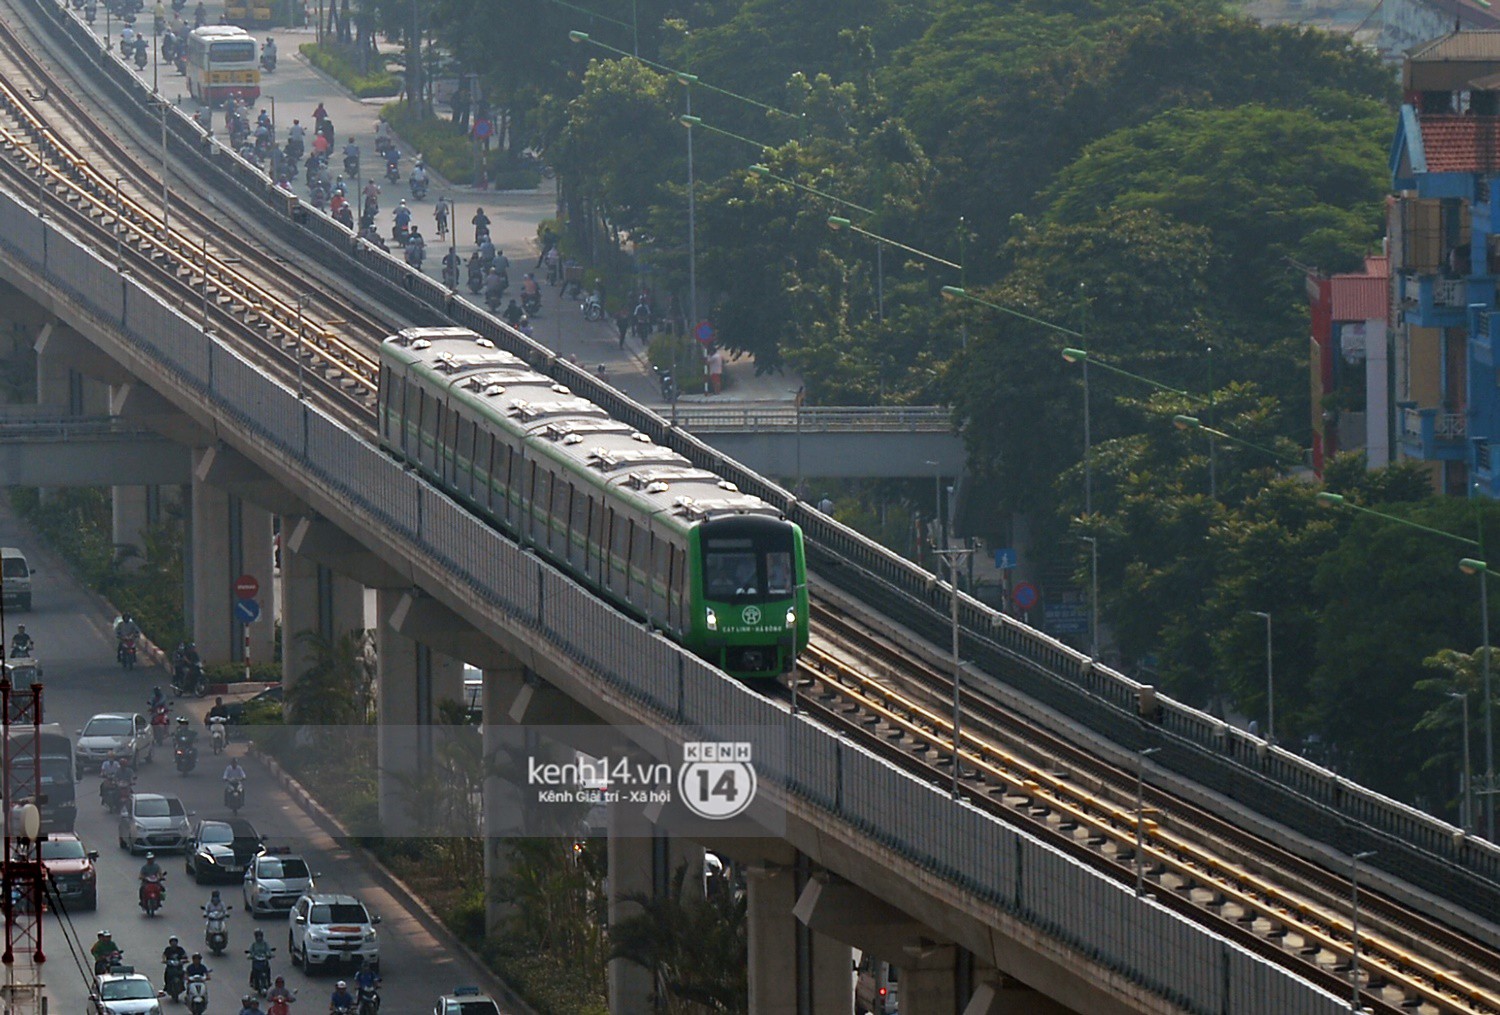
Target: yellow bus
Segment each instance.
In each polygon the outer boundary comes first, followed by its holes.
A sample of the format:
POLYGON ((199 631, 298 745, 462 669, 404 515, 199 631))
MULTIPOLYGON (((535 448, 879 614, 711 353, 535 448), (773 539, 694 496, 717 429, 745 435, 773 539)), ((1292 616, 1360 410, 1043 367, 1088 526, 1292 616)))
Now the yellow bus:
POLYGON ((252 103, 260 96, 260 72, 257 46, 254 38, 243 28, 225 25, 197 27, 188 37, 186 55, 189 93, 199 101, 213 107, 231 96, 245 103, 252 103))

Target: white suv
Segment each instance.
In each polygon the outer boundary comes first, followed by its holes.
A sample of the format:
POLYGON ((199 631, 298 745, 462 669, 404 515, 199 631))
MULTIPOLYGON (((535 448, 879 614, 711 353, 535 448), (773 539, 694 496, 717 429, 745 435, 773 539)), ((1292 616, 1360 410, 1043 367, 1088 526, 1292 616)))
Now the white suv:
POLYGON ((371 916, 361 902, 350 895, 309 893, 300 897, 291 909, 288 944, 288 953, 293 966, 304 965, 308 972, 332 962, 358 960, 378 973, 380 959, 376 926, 380 921, 379 916, 371 916))

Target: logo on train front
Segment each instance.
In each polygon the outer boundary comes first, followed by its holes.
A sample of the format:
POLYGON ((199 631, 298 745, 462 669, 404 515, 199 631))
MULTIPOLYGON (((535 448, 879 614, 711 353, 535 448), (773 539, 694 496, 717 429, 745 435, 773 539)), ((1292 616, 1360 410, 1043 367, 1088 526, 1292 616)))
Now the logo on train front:
MULTIPOLYGON (((751 744, 747 742, 689 742, 684 745, 683 763, 678 773, 678 790, 684 804, 694 813, 704 818, 718 820, 732 818, 744 812, 753 800, 757 787, 755 771, 751 761, 751 744)), ((753 623, 749 615, 753 608, 759 620, 759 610, 749 606, 744 612, 746 622, 753 623)))
POLYGON ((750 625, 758 625, 762 618, 762 611, 757 605, 749 605, 744 608, 742 612, 742 619, 745 624, 750 625))

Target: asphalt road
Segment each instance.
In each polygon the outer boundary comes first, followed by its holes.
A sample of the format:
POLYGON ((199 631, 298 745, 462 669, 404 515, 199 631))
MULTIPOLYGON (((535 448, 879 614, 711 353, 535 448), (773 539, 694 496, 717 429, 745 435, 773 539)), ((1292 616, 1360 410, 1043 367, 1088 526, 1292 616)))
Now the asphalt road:
MULTIPOLYGON (((137 905, 137 873, 143 858, 129 856, 116 845, 116 822, 98 803, 98 775, 89 774, 80 781, 78 833, 88 847, 99 850, 99 910, 44 918, 44 945, 48 957, 43 974, 52 1011, 76 1015, 87 1010, 88 980, 65 946, 60 920, 70 920, 84 949, 91 945, 98 930, 109 929, 131 963, 160 986, 160 954, 169 934, 177 933, 190 952, 203 944, 203 920, 199 910, 214 885, 195 886, 178 855, 159 858, 169 873, 167 897, 160 915, 148 919, 137 905)), ((0 503, 0 544, 22 547, 34 568, 34 613, 7 612, 3 619, 7 643, 18 621, 35 637, 44 672, 44 719, 60 723, 71 734, 96 712, 142 710, 153 684, 169 684, 163 672, 147 668, 125 673, 114 662, 109 620, 99 601, 80 587, 0 503)), ((248 759, 247 805, 243 812, 272 843, 305 855, 318 877, 318 890, 355 894, 383 920, 379 929, 386 1010, 413 1013, 429 1011, 437 995, 455 985, 481 982, 463 957, 450 956, 399 901, 376 886, 363 864, 333 842, 273 784, 260 766, 248 759)), ((323 1013, 337 975, 321 972, 309 979, 286 959, 286 918, 251 919, 244 914, 240 885, 223 884, 220 891, 234 908, 229 925, 230 947, 224 957, 206 959, 213 970, 209 1011, 235 1013, 248 986, 249 964, 243 953, 257 927, 278 950, 271 966, 302 994, 294 1012, 323 1013)), ((223 758, 214 758, 205 741, 199 768, 184 777, 176 774, 166 751, 140 771, 138 790, 179 794, 195 820, 229 816, 221 804, 223 758)), ((178 703, 201 717, 206 702, 178 703)), ((165 998, 163 1015, 187 1010, 165 998)), ((243 757, 246 746, 236 742, 229 752, 243 757)))

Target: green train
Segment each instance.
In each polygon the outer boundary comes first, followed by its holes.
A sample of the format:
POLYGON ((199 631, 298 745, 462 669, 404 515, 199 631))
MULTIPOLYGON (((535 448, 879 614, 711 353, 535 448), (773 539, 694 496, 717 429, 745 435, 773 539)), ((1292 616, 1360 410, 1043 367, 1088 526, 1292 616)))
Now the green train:
POLYGON ((810 637, 803 532, 771 506, 661 446, 470 330, 459 328, 412 328, 381 343, 378 421, 381 446, 475 511, 628 613, 647 621, 733 676, 773 680, 789 671, 810 637))

